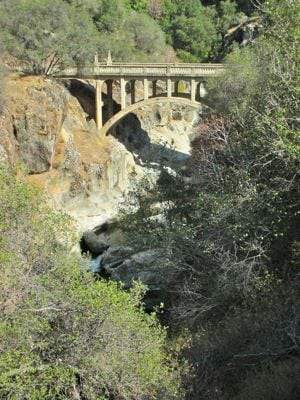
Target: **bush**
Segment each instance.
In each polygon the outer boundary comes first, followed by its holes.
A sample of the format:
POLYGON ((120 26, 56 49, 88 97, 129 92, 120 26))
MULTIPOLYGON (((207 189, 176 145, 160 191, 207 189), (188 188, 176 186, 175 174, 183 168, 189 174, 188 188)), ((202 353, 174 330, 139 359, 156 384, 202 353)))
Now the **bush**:
POLYGON ((92 60, 97 47, 97 31, 89 14, 83 10, 79 12, 75 7, 59 0, 55 0, 49 3, 47 0, 25 0, 19 1, 14 0, 2 2, 0 6, 0 23, 1 33, 6 52, 16 57, 28 72, 36 74, 49 74, 57 71, 67 66, 80 63, 86 60, 92 60))
POLYGON ((158 324, 155 315, 144 314, 140 301, 143 291, 138 284, 129 294, 118 288, 116 284, 97 280, 87 270, 87 264, 79 257, 71 254, 71 249, 74 245, 74 237, 69 218, 48 209, 45 201, 36 188, 2 169, 0 175, 0 215, 1 247, 0 251, 1 271, 1 309, 0 339, 2 344, 0 356, 0 398, 5 399, 66 399, 77 398, 94 399, 98 398, 131 399, 176 399, 178 391, 178 377, 171 369, 163 350, 166 333, 158 324))

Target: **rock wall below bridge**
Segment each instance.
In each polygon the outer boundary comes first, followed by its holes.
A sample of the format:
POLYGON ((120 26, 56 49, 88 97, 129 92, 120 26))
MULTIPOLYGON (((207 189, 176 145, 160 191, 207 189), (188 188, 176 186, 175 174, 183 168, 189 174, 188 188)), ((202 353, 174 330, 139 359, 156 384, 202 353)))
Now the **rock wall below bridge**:
POLYGON ((0 118, 0 163, 14 165, 20 162, 28 168, 29 180, 45 190, 53 207, 65 211, 76 219, 79 230, 90 229, 100 225, 117 214, 120 203, 131 186, 131 176, 134 171, 136 181, 146 174, 155 177, 158 172, 158 165, 162 158, 166 164, 177 165, 188 157, 193 125, 198 117, 197 113, 188 107, 163 105, 157 105, 138 110, 136 114, 129 114, 117 128, 114 136, 99 137, 91 112, 94 106, 93 88, 87 84, 85 92, 90 94, 84 99, 88 107, 82 107, 82 99, 58 82, 37 77, 21 77, 17 75, 10 75, 7 79, 5 91, 6 97, 6 104, 4 112, 0 118))

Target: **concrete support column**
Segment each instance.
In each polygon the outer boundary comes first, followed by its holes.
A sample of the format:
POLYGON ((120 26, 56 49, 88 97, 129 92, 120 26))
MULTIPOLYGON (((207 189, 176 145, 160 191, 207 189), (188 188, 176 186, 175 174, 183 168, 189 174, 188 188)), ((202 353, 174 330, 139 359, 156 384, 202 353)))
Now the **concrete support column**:
POLYGON ((199 89, 199 93, 200 99, 204 98, 206 96, 207 92, 204 85, 204 82, 200 82, 199 89))
POLYGON ((120 79, 121 95, 121 110, 124 110, 126 107, 126 82, 124 78, 122 78, 120 79))
POLYGON ((179 81, 177 81, 175 82, 175 86, 174 90, 176 95, 180 94, 179 93, 179 81))
POLYGON ((97 80, 96 83, 96 90, 95 103, 95 107, 96 125, 99 132, 103 125, 102 112, 102 108, 103 104, 102 99, 102 89, 103 81, 99 80, 97 80))
POLYGON ((168 78, 167 81, 167 97, 172 97, 172 82, 170 78, 168 78))
POLYGON ((195 79, 191 79, 191 101, 195 101, 194 102, 196 101, 196 83, 195 79))
POLYGON ((149 97, 149 85, 148 78, 144 78, 143 84, 144 88, 144 100, 147 100, 149 97))
POLYGON ((106 80, 107 87, 108 105, 108 119, 110 119, 113 115, 113 80, 108 80, 107 82, 106 80))
POLYGON ((136 82, 135 80, 131 80, 131 104, 135 104, 136 100, 135 82, 136 82))
POLYGON ((155 97, 157 96, 157 80, 154 80, 152 83, 152 96, 155 97))

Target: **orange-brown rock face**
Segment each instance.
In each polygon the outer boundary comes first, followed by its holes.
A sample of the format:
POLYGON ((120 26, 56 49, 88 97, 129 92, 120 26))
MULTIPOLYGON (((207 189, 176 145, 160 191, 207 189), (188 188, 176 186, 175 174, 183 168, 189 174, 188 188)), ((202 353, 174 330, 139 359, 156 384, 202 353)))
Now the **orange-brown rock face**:
MULTIPOLYGON (((64 85, 53 80, 39 77, 21 77, 17 75, 12 75, 7 78, 5 93, 6 100, 4 113, 0 117, 0 164, 7 163, 14 165, 20 162, 28 168, 29 180, 45 190, 53 206, 74 216, 81 230, 94 228, 117 214, 118 207, 130 185, 131 175, 134 170, 136 179, 150 172, 145 162, 150 158, 157 162, 159 157, 155 157, 166 150, 165 143, 169 142, 169 147, 162 157, 168 157, 172 154, 187 156, 189 149, 188 129, 197 116, 190 110, 160 108, 158 104, 154 110, 142 110, 135 115, 131 115, 118 127, 116 136, 99 137, 94 121, 83 109, 77 98, 70 94, 64 85)), ((94 105, 86 103, 84 110, 93 109, 94 105)), ((92 91, 88 101, 93 101, 92 91)))
POLYGON ((112 137, 99 138, 94 121, 87 121, 87 117, 76 98, 70 95, 63 85, 51 80, 46 80, 36 77, 20 77, 16 75, 8 77, 6 85, 6 104, 4 113, 0 119, 0 163, 6 163, 15 164, 21 161, 26 167, 29 174, 29 180, 43 188, 49 196, 50 200, 56 208, 62 209, 75 217, 83 229, 99 223, 116 212, 117 204, 128 184, 129 174, 135 166, 133 157, 118 140, 112 137))

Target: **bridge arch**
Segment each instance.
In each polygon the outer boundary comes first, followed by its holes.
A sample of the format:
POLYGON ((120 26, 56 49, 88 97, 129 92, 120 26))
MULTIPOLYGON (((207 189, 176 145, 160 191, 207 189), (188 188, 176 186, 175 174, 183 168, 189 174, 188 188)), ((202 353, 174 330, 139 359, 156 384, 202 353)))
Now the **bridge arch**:
POLYGON ((100 135, 103 136, 107 135, 112 128, 116 126, 119 122, 129 114, 145 106, 154 105, 158 103, 173 103, 180 104, 192 107, 197 110, 202 111, 202 104, 198 102, 191 100, 187 98, 177 97, 153 97, 153 98, 142 100, 125 108, 121 110, 110 118, 103 126, 100 130, 100 135))

